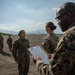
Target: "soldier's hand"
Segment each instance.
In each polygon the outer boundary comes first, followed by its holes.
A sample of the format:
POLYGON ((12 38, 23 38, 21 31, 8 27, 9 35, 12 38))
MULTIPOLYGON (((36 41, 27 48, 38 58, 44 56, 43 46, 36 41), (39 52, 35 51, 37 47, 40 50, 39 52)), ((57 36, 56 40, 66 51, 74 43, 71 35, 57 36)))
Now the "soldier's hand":
POLYGON ((48 59, 51 59, 52 57, 52 55, 50 53, 48 56, 48 59))
POLYGON ((36 60, 40 60, 42 59, 38 56, 37 55, 36 60))
POLYGON ((50 60, 53 59, 53 58, 55 54, 49 54, 48 57, 50 60))
POLYGON ((41 59, 38 55, 36 58, 32 57, 34 64, 35 62, 35 65, 37 60, 41 60, 41 59))
POLYGON ((33 62, 36 64, 36 57, 35 59, 32 55, 33 62))

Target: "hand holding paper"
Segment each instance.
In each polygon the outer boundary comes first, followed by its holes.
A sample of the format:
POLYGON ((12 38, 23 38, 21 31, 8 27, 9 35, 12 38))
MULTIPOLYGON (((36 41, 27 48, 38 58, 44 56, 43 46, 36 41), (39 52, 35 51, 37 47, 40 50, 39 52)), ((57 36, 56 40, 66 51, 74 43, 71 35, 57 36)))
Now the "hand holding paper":
POLYGON ((40 60, 41 57, 41 60, 47 64, 49 64, 49 60, 47 54, 42 50, 43 49, 39 47, 41 46, 36 46, 32 47, 28 49, 29 51, 33 56, 35 60, 40 60), (38 58, 35 57, 39 56, 38 57, 38 58))
POLYGON ((36 58, 32 57, 34 64, 35 62, 35 65, 37 60, 41 60, 41 59, 38 55, 36 58))

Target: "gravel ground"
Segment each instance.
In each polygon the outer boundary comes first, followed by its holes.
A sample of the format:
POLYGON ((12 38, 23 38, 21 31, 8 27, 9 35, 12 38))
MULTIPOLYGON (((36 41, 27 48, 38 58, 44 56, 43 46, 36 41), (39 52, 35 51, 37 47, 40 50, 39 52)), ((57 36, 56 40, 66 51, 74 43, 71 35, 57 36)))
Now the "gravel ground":
MULTIPOLYGON (((17 75, 18 75, 17 62, 16 64, 12 56, 7 56, 0 54, 0 75, 14 75, 12 74, 17 75)), ((29 74, 27 75, 39 75, 39 74, 36 69, 35 65, 32 61, 32 60, 31 58, 30 67, 29 74)))

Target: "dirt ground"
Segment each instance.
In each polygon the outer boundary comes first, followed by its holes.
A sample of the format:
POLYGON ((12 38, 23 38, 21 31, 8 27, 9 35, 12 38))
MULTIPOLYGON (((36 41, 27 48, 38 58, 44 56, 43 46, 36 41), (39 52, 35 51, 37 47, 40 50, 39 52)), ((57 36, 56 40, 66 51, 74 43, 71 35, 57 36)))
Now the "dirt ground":
MULTIPOLYGON (((12 53, 9 51, 8 46, 6 42, 6 41, 8 37, 9 36, 4 36, 4 47, 3 52, 4 50, 3 54, 0 54, 0 75, 14 75, 12 74, 17 75, 18 75, 17 63, 15 63, 13 56, 12 58, 12 53)), ((37 45, 41 45, 42 41, 42 38, 46 35, 40 35, 42 34, 38 35, 33 34, 35 35, 27 35, 27 37, 25 38, 29 39, 30 43, 30 45, 31 47, 37 45)), ((35 65, 32 60, 31 58, 30 67, 29 74, 27 75, 40 75, 37 71, 35 65)), ((18 36, 12 36, 13 40, 14 43, 14 40, 18 39, 18 36)))

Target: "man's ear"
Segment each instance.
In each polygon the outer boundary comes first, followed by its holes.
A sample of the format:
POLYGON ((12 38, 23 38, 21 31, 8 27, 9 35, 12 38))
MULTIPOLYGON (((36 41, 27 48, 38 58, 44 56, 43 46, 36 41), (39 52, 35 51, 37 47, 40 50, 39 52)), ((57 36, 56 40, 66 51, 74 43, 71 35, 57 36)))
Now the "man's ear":
POLYGON ((69 18, 71 18, 72 14, 69 12, 68 11, 66 17, 69 18))

